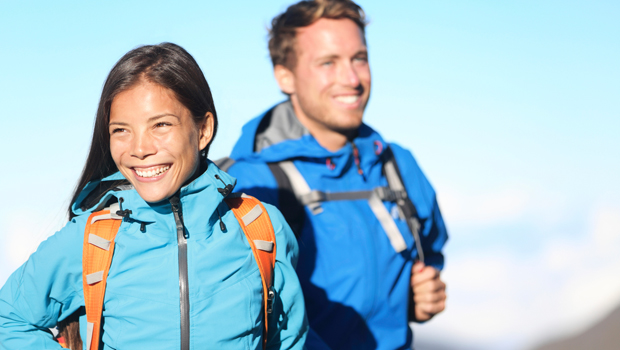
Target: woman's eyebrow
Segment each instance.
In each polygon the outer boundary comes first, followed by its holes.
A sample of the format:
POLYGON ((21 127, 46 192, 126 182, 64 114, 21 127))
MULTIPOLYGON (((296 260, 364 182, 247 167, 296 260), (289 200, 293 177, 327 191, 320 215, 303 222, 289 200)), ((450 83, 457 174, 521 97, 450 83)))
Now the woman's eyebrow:
MULTIPOLYGON (((161 118, 169 116, 177 118, 179 121, 180 119, 177 115, 170 113, 165 113, 163 114, 157 115, 149 118, 147 121, 149 123, 161 118)), ((116 125, 127 126, 130 124, 129 123, 117 121, 113 122, 111 122, 110 121, 109 126, 116 125)))
POLYGON ((164 117, 171 116, 177 118, 179 121, 180 119, 177 115, 170 113, 163 113, 165 114, 160 114, 149 118, 148 121, 148 122, 152 122, 156 120, 164 117))

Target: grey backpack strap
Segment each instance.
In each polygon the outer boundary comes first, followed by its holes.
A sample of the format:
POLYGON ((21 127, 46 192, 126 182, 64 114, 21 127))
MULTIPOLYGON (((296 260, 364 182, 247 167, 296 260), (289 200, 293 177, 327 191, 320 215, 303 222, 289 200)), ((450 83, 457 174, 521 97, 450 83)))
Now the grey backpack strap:
POLYGON ((391 190, 398 193, 404 193, 404 196, 399 196, 396 200, 397 205, 400 212, 405 219, 409 228, 413 234, 418 254, 419 260, 424 264, 424 255, 420 238, 419 233, 421 226, 418 217, 417 209, 407 194, 396 162, 391 148, 387 147, 384 153, 384 161, 383 170, 391 190))
POLYGON ((307 204, 302 200, 303 197, 311 195, 312 191, 304 178, 296 167, 292 161, 283 161, 278 164, 279 166, 286 175, 289 181, 294 194, 299 200, 302 204, 306 204, 313 214, 320 214, 323 210, 319 202, 314 201, 307 204))
POLYGON ((235 164, 235 160, 231 158, 227 157, 223 157, 214 161, 215 164, 222 170, 226 172, 231 166, 235 164))
POLYGON ((291 184, 286 174, 279 165, 279 163, 269 163, 267 164, 273 175, 278 185, 278 208, 291 228, 297 238, 301 237, 301 234, 305 220, 305 211, 304 206, 295 195, 291 184))

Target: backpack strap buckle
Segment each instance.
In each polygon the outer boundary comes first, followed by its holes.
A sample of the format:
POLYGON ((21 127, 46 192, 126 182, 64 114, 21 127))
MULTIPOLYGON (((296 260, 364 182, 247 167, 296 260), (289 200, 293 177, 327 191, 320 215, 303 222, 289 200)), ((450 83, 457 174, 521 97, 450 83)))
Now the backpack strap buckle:
POLYGON ((373 190, 377 196, 383 201, 392 202, 396 202, 404 200, 408 197, 406 191, 400 190, 394 190, 388 187, 377 187, 373 190))

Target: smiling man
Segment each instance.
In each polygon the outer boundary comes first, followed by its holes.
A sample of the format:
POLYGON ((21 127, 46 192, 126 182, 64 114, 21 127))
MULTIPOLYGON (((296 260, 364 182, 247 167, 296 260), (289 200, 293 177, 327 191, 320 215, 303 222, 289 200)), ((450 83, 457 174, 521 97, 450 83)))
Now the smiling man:
POLYGON ((273 19, 269 43, 275 78, 288 99, 270 109, 244 126, 242 135, 228 160, 219 163, 238 179, 236 190, 250 194, 279 207, 296 233, 300 244, 300 260, 296 269, 303 288, 311 330, 307 348, 358 349, 406 349, 412 346, 412 334, 407 321, 426 321, 444 309, 446 296, 439 272, 443 266, 442 248, 448 236, 432 188, 409 151, 384 141, 378 133, 362 122, 371 89, 371 78, 365 34, 365 22, 363 10, 352 1, 319 0, 298 2, 273 19))

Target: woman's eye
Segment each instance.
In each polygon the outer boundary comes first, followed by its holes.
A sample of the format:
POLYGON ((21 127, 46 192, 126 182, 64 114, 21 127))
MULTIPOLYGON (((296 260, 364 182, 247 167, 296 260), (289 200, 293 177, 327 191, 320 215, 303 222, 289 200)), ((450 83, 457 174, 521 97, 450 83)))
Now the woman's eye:
POLYGON ((159 122, 155 124, 154 127, 158 128, 160 127, 171 126, 171 124, 166 122, 159 122))
POLYGON ((120 133, 120 132, 124 132, 127 130, 123 128, 116 128, 112 130, 111 134, 120 133))

